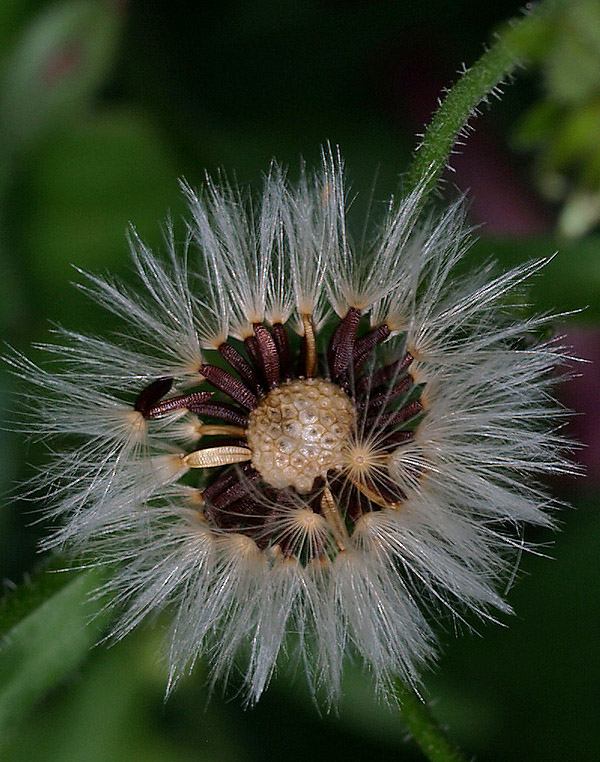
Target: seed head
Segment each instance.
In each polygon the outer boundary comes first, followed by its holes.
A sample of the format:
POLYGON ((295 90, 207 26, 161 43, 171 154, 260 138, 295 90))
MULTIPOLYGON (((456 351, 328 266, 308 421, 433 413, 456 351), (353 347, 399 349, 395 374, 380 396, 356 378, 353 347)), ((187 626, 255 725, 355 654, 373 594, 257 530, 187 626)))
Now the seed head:
POLYGON ((139 292, 115 280, 89 276, 84 289, 125 321, 127 341, 116 343, 63 329, 48 351, 66 361, 67 371, 54 374, 15 354, 9 361, 33 387, 30 427, 37 434, 59 438, 54 460, 39 480, 61 525, 43 547, 64 546, 116 567, 109 587, 123 614, 114 632, 120 638, 147 615, 171 606, 176 619, 169 651, 171 687, 202 653, 210 659, 214 678, 227 677, 242 651, 249 701, 257 700, 269 681, 288 632, 298 637, 312 688, 332 702, 339 693, 344 653, 358 653, 383 688, 396 675, 413 682, 436 653, 431 621, 441 610, 458 617, 467 608, 482 616, 509 608, 496 592, 511 552, 521 545, 510 529, 525 522, 548 525, 551 502, 536 478, 569 471, 557 425, 562 413, 551 397, 554 370, 563 355, 559 345, 532 339, 548 317, 520 319, 510 311, 508 295, 544 264, 538 261, 494 277, 487 266, 466 276, 454 274, 469 242, 460 201, 438 219, 419 220, 420 188, 390 209, 374 242, 364 251, 356 251, 347 232, 341 160, 326 154, 321 172, 291 188, 277 167, 268 176, 258 214, 237 189, 208 182, 201 195, 183 185, 191 213, 187 242, 179 249, 168 232, 166 258, 158 258, 133 234, 132 255, 141 283, 139 292))

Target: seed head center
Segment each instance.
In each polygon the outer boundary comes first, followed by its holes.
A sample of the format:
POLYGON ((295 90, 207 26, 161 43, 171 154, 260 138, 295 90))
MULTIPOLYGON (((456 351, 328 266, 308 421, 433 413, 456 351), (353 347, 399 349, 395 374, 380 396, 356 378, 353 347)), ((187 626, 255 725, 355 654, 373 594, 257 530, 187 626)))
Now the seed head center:
POLYGON ((266 483, 276 488, 294 487, 299 493, 306 493, 311 490, 317 477, 326 475, 329 470, 341 467, 343 463, 343 451, 352 433, 355 421, 355 407, 348 395, 337 385, 324 379, 311 378, 291 381, 273 388, 250 414, 246 435, 248 444, 252 452, 252 463, 266 483))

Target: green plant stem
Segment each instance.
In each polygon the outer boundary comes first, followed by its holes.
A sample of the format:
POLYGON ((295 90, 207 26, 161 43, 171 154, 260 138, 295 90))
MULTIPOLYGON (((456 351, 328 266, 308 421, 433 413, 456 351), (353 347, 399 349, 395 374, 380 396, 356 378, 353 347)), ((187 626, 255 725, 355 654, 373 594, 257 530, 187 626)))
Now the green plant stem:
POLYGON ((495 36, 494 41, 473 66, 466 71, 447 93, 426 129, 421 143, 406 176, 406 191, 410 192, 420 184, 424 184, 423 202, 433 190, 441 174, 447 165, 453 147, 481 103, 496 91, 497 87, 525 61, 539 49, 555 17, 560 0, 545 0, 521 17, 512 20, 503 26, 495 36))
POLYGON ((42 697, 82 663, 101 635, 109 619, 103 600, 93 593, 104 581, 102 569, 97 568, 79 572, 57 571, 62 567, 53 559, 44 569, 3 599, 0 609, 0 757, 2 744, 13 729, 42 697))
POLYGON ((447 737, 427 706, 412 688, 397 680, 394 687, 395 695, 399 703, 403 718, 416 743, 431 762, 467 762, 466 758, 447 737))
POLYGON ((65 561, 59 556, 46 556, 28 576, 26 580, 13 590, 7 590, 0 598, 0 639, 22 620, 78 576, 79 571, 65 571, 65 561))

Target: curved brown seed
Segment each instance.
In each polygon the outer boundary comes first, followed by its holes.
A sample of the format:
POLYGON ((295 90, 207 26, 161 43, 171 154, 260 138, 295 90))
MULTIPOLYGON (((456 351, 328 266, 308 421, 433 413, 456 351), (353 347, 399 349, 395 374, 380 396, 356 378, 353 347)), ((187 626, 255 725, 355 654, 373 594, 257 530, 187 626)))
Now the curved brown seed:
POLYGON ((250 410, 255 408, 258 403, 258 399, 244 383, 223 369, 212 365, 202 365, 199 370, 200 374, 204 376, 206 380, 219 390, 223 392, 242 405, 250 410))
POLYGON ((254 332, 261 358, 264 374, 270 388, 278 385, 280 378, 280 372, 279 357, 275 342, 269 331, 261 324, 257 323, 252 325, 254 332))
POLYGON ((191 411, 200 416, 217 418, 231 424, 244 428, 247 426, 248 418, 244 412, 235 406, 227 403, 210 402, 204 403, 191 407, 191 411))
POLYGON ((390 403, 405 395, 409 389, 413 382, 412 376, 408 375, 392 387, 377 393, 370 397, 366 397, 356 403, 357 410, 367 408, 369 412, 373 411, 390 403))
POLYGON ((147 411, 146 418, 154 418, 172 411, 182 409, 187 409, 193 412, 195 407, 199 404, 208 401, 212 396, 213 392, 197 392, 186 395, 182 395, 159 402, 147 411))
POLYGON ((360 317, 360 311, 354 308, 350 308, 348 312, 336 329, 331 339, 328 350, 328 357, 330 372, 333 379, 339 381, 345 381, 348 368, 353 355, 354 348, 360 317))
POLYGON ((218 350, 223 357, 240 376, 243 381, 250 387, 253 392, 258 393, 262 391, 260 382, 257 373, 250 363, 230 344, 225 342, 218 347, 218 350))
POLYGON ((391 331, 385 323, 372 329, 366 334, 355 341, 353 356, 354 369, 355 373, 359 370, 371 354, 377 345, 381 343, 390 336, 391 331))
POLYGON ((367 372, 361 377, 357 383, 357 391, 363 391, 367 389, 374 389, 400 377, 408 368, 414 359, 411 354, 407 352, 402 358, 379 369, 373 372, 367 372))
POLYGON ((286 379, 290 377, 291 361, 291 351, 288 334, 282 323, 275 323, 272 327, 272 331, 273 339, 277 348, 279 359, 281 376, 286 379))
POLYGON ((163 397, 169 392, 172 387, 174 379, 171 377, 160 378, 152 382, 139 393, 134 403, 134 409, 146 417, 146 413, 150 409, 163 397))
POLYGON ((418 401, 414 401, 392 413, 381 416, 374 416, 367 418, 366 424, 367 426, 375 424, 379 427, 384 428, 405 423, 423 411, 423 405, 418 401))

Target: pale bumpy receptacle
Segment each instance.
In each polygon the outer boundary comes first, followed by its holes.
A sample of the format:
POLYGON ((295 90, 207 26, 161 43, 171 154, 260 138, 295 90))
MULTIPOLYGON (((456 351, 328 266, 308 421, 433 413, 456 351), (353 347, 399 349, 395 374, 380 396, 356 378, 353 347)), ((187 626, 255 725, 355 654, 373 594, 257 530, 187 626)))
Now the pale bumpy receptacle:
POLYGON ((252 463, 265 482, 276 488, 294 487, 299 493, 306 493, 310 491, 316 478, 343 464, 343 453, 354 427, 355 408, 347 394, 337 385, 329 381, 317 378, 290 381, 272 390, 250 414, 247 432, 247 441, 252 452, 252 463))

